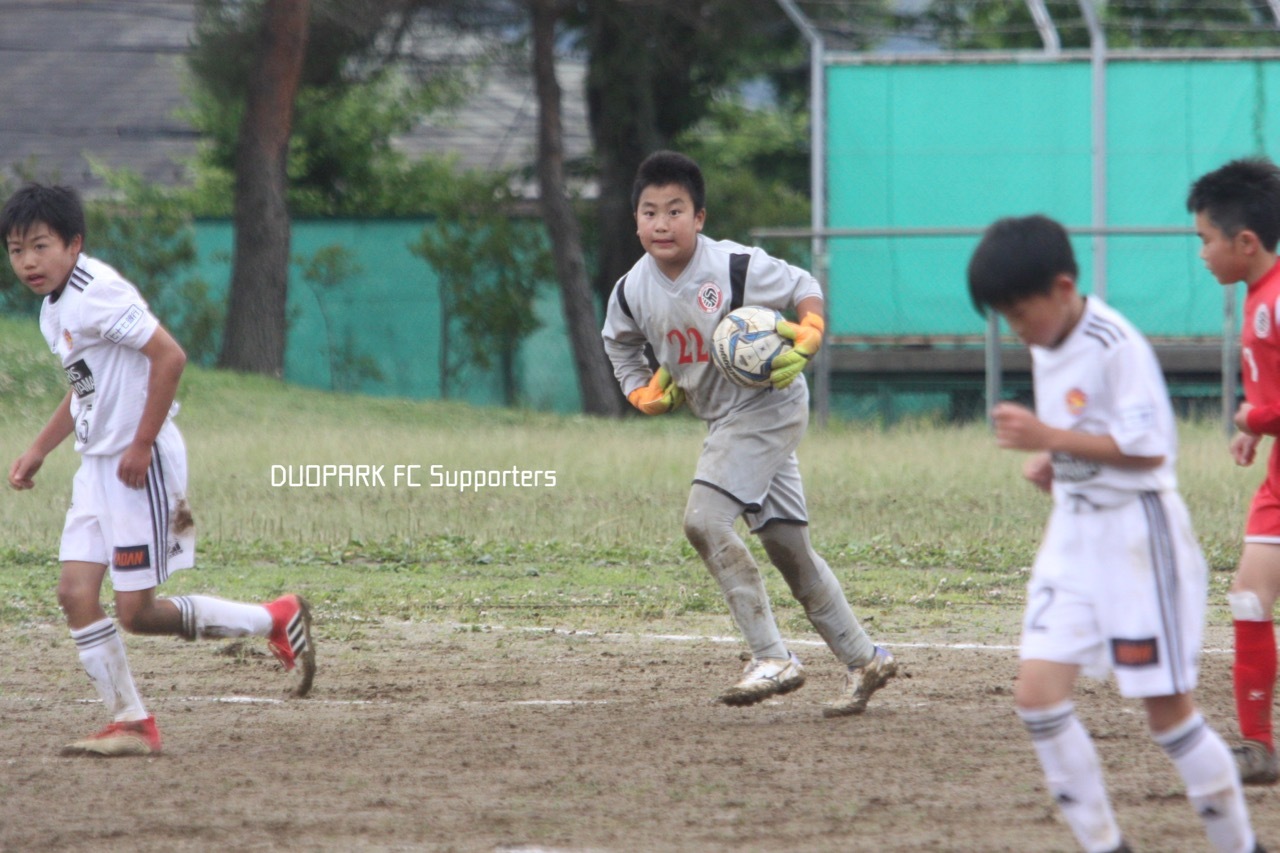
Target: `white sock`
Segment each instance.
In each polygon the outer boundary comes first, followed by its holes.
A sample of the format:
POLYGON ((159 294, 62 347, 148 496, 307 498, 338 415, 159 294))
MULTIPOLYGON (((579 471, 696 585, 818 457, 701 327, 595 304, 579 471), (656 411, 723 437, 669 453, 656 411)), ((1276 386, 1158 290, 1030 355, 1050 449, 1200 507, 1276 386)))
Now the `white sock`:
POLYGON ((1203 822, 1209 840, 1216 850, 1231 853, 1254 850, 1256 841, 1250 825, 1247 807, 1233 757, 1225 742, 1204 720, 1200 713, 1195 713, 1171 730, 1151 735, 1171 759, 1185 784, 1187 798, 1203 822))
POLYGON ((169 599, 178 607, 182 617, 182 636, 191 640, 199 638, 223 638, 247 636, 267 636, 273 627, 271 615, 263 605, 235 602, 202 595, 179 596, 169 599))
POLYGON ((105 618, 88 626, 70 631, 83 666, 108 711, 116 722, 146 719, 148 715, 138 693, 129 668, 123 642, 112 620, 105 618))
POLYGON ((1121 835, 1108 799, 1099 761, 1089 734, 1074 714, 1073 702, 1067 701, 1051 708, 1031 710, 1018 708, 1017 712, 1029 732, 1046 778, 1049 790, 1082 847, 1089 853, 1113 850, 1121 844, 1121 835))

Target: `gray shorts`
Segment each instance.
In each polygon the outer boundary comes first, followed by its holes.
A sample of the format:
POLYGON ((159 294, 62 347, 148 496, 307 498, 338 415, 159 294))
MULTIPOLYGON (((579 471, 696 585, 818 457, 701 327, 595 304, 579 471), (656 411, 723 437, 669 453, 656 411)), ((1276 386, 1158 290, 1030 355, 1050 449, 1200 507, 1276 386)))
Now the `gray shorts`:
POLYGON ((771 521, 779 520, 796 523, 807 523, 807 514, 796 450, 806 430, 809 416, 807 388, 798 382, 783 391, 762 393, 747 406, 737 409, 710 423, 695 473, 694 482, 713 488, 744 504, 744 517, 753 533, 771 521))

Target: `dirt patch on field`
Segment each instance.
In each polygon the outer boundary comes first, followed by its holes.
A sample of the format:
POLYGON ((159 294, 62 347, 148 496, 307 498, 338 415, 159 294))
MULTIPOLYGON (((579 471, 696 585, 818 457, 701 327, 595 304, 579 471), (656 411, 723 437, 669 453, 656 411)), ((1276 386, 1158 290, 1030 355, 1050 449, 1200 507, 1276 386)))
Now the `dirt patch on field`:
MULTIPOLYGON (((287 700, 288 680, 261 647, 128 637, 134 672, 166 739, 166 753, 159 758, 102 760, 59 757, 59 746, 102 725, 103 715, 62 626, 0 630, 0 850, 118 850, 837 851, 1072 851, 1075 843, 1047 797, 1030 744, 1010 708, 1016 653, 1006 648, 958 648, 955 636, 922 645, 921 637, 887 637, 907 673, 877 695, 864 717, 824 720, 821 705, 835 696, 842 676, 834 659, 810 637, 794 644, 807 665, 809 683, 795 694, 745 710, 718 706, 711 698, 739 673, 738 644, 703 639, 381 624, 318 631, 320 672, 310 699, 287 700)), ((1096 737, 1120 820, 1135 851, 1208 850, 1171 765, 1147 736, 1141 709, 1104 686, 1087 682, 1076 698, 1082 719, 1096 737)), ((1223 734, 1232 734, 1229 654, 1206 655, 1200 697, 1207 717, 1223 734)), ((1263 841, 1280 847, 1280 814, 1274 789, 1249 789, 1250 806, 1263 841)), ((1211 631, 1210 647, 1230 642, 1211 631)))

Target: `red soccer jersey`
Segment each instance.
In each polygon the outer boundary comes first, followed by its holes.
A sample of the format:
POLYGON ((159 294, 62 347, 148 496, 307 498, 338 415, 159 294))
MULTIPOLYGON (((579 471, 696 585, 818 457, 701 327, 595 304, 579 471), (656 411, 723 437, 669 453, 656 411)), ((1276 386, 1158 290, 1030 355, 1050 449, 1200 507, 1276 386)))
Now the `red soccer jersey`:
POLYGON ((1254 408, 1249 417, 1250 430, 1260 434, 1280 435, 1280 329, 1276 326, 1280 315, 1280 261, 1261 278, 1250 286, 1245 300, 1241 358, 1242 376, 1245 398, 1254 408))

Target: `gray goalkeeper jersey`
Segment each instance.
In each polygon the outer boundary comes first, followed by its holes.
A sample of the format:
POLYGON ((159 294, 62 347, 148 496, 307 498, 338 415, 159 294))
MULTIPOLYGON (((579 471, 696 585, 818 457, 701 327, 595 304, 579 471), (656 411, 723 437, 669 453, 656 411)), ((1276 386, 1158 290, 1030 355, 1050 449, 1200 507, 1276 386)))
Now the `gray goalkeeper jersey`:
POLYGON ((722 376, 711 360, 711 337, 721 318, 737 307, 753 304, 788 312, 806 297, 823 297, 819 282, 806 271, 775 258, 760 249, 699 235, 694 256, 676 281, 666 277, 649 254, 644 255, 616 285, 610 297, 602 333, 604 346, 625 395, 648 383, 652 372, 643 350, 648 342, 659 364, 667 367, 677 384, 684 390, 691 412, 710 422, 743 407, 780 405, 792 398, 802 405, 808 396, 803 375, 782 391, 740 387, 722 376))

